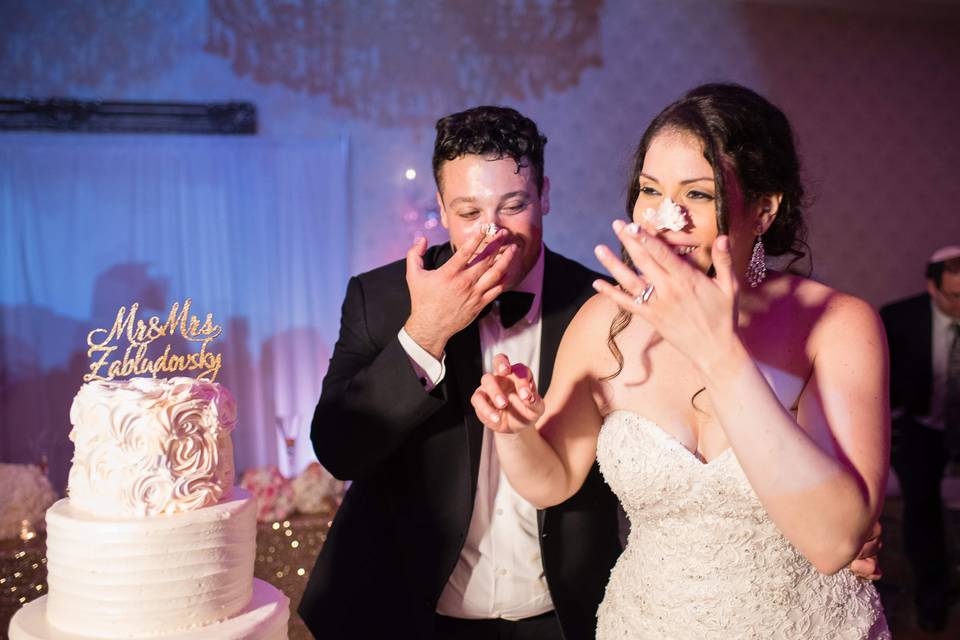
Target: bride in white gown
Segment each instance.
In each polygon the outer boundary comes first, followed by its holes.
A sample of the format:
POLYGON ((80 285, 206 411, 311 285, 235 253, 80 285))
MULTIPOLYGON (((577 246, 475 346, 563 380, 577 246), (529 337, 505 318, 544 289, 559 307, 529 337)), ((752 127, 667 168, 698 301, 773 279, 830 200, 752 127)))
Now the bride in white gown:
MULTIPOLYGON (((597 638, 705 639, 876 639, 890 638, 876 589, 847 568, 879 517, 888 468, 887 364, 881 322, 869 304, 808 279, 765 270, 762 253, 803 255, 802 191, 791 129, 783 113, 756 93, 736 85, 704 85, 667 107, 649 126, 638 147, 626 208, 635 224, 613 223, 626 262, 603 245, 596 254, 621 287, 598 281, 598 294, 581 309, 563 337, 549 394, 541 400, 526 368, 499 355, 471 401, 483 423, 495 431, 498 456, 512 486, 540 509, 564 501, 576 491, 596 459, 632 523, 627 546, 612 573, 598 616, 597 638)), ((845 233, 841 219, 834 219, 837 233, 845 233)))

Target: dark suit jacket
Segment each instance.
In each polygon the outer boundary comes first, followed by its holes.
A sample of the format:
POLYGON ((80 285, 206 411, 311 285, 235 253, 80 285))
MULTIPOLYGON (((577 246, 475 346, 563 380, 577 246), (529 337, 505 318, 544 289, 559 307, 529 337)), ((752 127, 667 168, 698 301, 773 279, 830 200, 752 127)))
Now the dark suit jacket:
POLYGON ((890 354, 890 390, 891 406, 893 410, 901 409, 906 413, 894 422, 894 428, 902 428, 914 422, 913 418, 926 415, 929 411, 932 379, 931 328, 932 316, 930 295, 924 293, 883 307, 880 313, 886 331, 890 354))
MULTIPOLYGON (((351 278, 342 310, 341 328, 314 417, 311 435, 318 458, 337 478, 353 480, 307 584, 298 612, 317 637, 332 640, 342 638, 431 637, 437 601, 459 557, 470 524, 476 487, 483 428, 468 400, 483 374, 478 324, 474 322, 447 343, 445 379, 430 393, 425 392, 396 336, 411 311, 403 260, 351 278)), ((594 466, 581 490, 565 503, 538 512, 541 553, 547 582, 566 640, 594 638, 596 612, 611 569, 620 552, 616 499, 594 466)), ((563 332, 580 306, 594 293, 590 283, 599 275, 549 250, 545 256, 539 389, 545 394, 551 380, 555 355, 563 332)), ((428 269, 441 265, 450 255, 449 244, 429 249, 423 261, 428 269)))

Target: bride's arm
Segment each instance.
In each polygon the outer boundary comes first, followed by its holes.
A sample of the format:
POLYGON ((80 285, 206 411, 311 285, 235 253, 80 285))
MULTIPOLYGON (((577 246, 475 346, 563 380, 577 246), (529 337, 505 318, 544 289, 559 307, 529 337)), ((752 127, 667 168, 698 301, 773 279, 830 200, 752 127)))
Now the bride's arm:
POLYGON ((720 236, 714 243, 712 254, 717 276, 713 281, 681 260, 663 242, 642 232, 634 234, 620 222, 614 229, 644 275, 640 278, 605 247, 597 248, 598 257, 628 291, 640 291, 650 282, 657 291, 648 303, 637 306, 630 296, 599 280, 596 288, 623 308, 645 318, 664 338, 699 367, 714 411, 758 497, 777 527, 820 572, 835 573, 854 559, 879 516, 888 468, 889 418, 887 396, 887 359, 882 327, 876 314, 865 302, 837 293, 828 300, 811 338, 814 362, 812 376, 802 393, 796 420, 780 403, 738 336, 736 302, 739 283, 733 272, 728 239, 720 236), (814 439, 816 432, 828 437, 814 439))
POLYGON ((702 368, 709 399, 746 475, 770 517, 792 544, 822 573, 836 573, 856 557, 881 511, 888 469, 889 421, 887 395, 887 358, 881 325, 874 310, 861 300, 838 294, 829 304, 812 337, 815 348, 813 372, 800 397, 796 419, 782 407, 739 339, 730 353, 702 368), (825 440, 808 434, 825 434, 825 440))
POLYGON ((526 368, 522 365, 512 365, 513 371, 502 371, 501 367, 511 367, 505 356, 499 354, 494 361, 495 374, 486 374, 471 401, 480 420, 494 431, 498 457, 512 487, 525 499, 538 508, 545 508, 563 502, 579 490, 595 460, 597 440, 602 418, 595 401, 595 367, 598 349, 604 349, 611 305, 596 295, 581 308, 565 332, 558 350, 550 389, 545 399, 540 398, 526 368), (505 408, 498 408, 497 396, 507 403, 505 408), (528 399, 521 398, 521 388, 528 392, 528 399))

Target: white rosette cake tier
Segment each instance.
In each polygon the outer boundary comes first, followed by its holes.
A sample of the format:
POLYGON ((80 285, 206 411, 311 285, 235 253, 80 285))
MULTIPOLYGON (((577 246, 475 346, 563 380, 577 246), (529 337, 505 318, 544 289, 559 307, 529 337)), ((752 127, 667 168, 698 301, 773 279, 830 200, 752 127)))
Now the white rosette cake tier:
POLYGON ((235 487, 230 433, 236 420, 235 402, 227 390, 217 384, 186 378, 158 380, 144 378, 121 382, 92 382, 81 387, 70 411, 75 452, 68 485, 69 498, 57 502, 47 512, 48 595, 24 606, 11 622, 10 639, 137 638, 200 638, 243 640, 285 638, 290 602, 281 592, 252 577, 256 548, 256 503, 248 492, 235 487))
POLYGON ((234 478, 231 433, 236 421, 236 405, 230 393, 218 384, 181 377, 164 380, 137 378, 122 382, 94 382, 83 385, 75 398, 70 413, 73 428, 69 436, 76 446, 69 478, 69 497, 74 506, 102 517, 169 515, 197 510, 216 503, 233 488, 234 478))

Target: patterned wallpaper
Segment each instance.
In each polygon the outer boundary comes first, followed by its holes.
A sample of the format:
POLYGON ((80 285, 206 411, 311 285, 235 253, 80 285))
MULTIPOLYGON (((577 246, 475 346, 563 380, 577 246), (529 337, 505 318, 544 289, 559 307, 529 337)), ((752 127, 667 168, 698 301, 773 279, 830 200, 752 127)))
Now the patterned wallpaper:
MULTIPOLYGON (((628 158, 648 119, 683 91, 703 81, 734 80, 765 93, 789 114, 797 132, 812 202, 808 216, 815 277, 879 304, 921 289, 924 258, 937 246, 960 242, 960 181, 952 174, 960 165, 960 141, 956 121, 960 99, 960 11, 955 3, 932 3, 679 0, 493 0, 481 4, 464 0, 292 0, 125 2, 76 3, 63 0, 34 3, 0 0, 0 95, 196 101, 239 99, 257 103, 262 137, 302 139, 346 132, 351 139, 351 219, 354 272, 400 257, 429 209, 432 192, 429 165, 433 119, 447 112, 480 103, 507 103, 534 117, 548 135, 547 170, 553 181, 553 210, 546 222, 549 245, 596 268, 591 246, 610 239, 608 222, 622 211, 628 158), (413 182, 402 177, 408 167, 418 170, 413 182)), ((437 242, 443 237, 435 228, 427 234, 437 242)))

